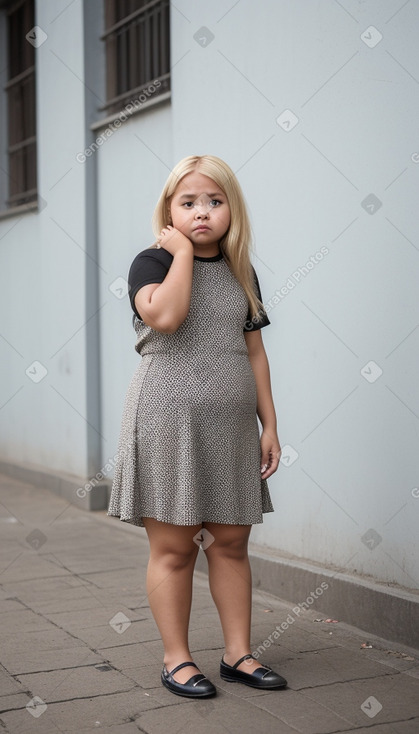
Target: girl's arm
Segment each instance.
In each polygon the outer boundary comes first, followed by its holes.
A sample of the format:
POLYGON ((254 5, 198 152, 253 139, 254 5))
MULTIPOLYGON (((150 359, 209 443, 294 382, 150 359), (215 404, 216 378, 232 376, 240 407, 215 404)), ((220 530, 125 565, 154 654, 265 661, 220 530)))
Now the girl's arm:
POLYGON ((153 283, 146 285, 139 289, 134 299, 135 307, 145 323, 152 328, 163 333, 174 333, 185 319, 188 314, 190 306, 193 272, 194 253, 192 244, 188 238, 174 228, 170 228, 171 232, 164 230, 167 234, 166 238, 161 240, 164 246, 174 257, 164 281, 160 284, 153 283))
POLYGON ((266 465, 265 471, 261 472, 261 478, 266 479, 277 470, 281 453, 281 449, 277 433, 277 422, 271 388, 269 364, 262 340, 260 330, 244 332, 250 362, 255 378, 257 393, 257 414, 263 427, 263 431, 260 438, 261 446, 261 469, 266 465))

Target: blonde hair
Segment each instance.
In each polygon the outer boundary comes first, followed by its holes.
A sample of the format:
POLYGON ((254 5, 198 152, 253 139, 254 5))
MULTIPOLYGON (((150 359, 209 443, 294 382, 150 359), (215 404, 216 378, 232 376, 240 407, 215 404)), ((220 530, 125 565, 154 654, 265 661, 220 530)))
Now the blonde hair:
POLYGON ((166 182, 155 209, 152 219, 153 234, 157 237, 163 228, 171 224, 170 207, 171 200, 180 181, 188 174, 196 170, 200 173, 212 179, 222 190, 226 196, 229 205, 231 218, 229 228, 219 243, 220 250, 228 266, 245 291, 249 303, 251 319, 257 321, 261 309, 265 311, 263 304, 258 298, 255 291, 255 284, 250 257, 252 249, 251 228, 244 198, 240 185, 233 171, 223 160, 215 156, 205 155, 201 156, 189 156, 181 160, 172 170, 166 182))

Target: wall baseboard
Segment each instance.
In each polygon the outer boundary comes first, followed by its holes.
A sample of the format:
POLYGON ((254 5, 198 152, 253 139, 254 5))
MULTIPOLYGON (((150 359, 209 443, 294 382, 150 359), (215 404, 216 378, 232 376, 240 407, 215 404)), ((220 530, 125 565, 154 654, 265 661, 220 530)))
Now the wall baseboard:
MULTIPOLYGON (((419 649, 419 593, 396 587, 378 583, 373 580, 342 573, 302 561, 285 558, 269 549, 269 554, 249 543, 249 555, 252 571, 252 588, 266 592, 294 605, 292 612, 296 618, 303 618, 305 609, 313 608, 327 617, 335 619, 390 641, 419 649)), ((208 569, 204 552, 199 552, 195 569, 207 573, 208 569)))
POLYGON ((92 479, 56 472, 31 464, 17 464, 0 460, 0 472, 22 482, 41 487, 53 492, 83 510, 92 511, 107 509, 110 484, 108 480, 98 482, 94 481, 94 485, 88 492, 85 487, 92 479))

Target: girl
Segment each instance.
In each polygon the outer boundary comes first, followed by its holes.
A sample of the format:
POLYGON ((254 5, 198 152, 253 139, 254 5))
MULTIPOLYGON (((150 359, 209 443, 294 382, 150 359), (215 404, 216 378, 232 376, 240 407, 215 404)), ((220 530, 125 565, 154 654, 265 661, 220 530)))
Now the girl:
POLYGON ((273 511, 267 480, 277 469, 281 453, 270 383, 270 370, 259 330, 270 323, 264 309, 257 275, 250 261, 250 227, 243 196, 234 172, 220 159, 210 155, 185 157, 171 172, 155 209, 152 226, 158 242, 136 255, 128 276, 137 342, 135 348, 142 358, 129 386, 124 407, 118 453, 108 514, 145 528, 150 546, 146 593, 165 648, 161 684, 177 695, 200 698, 215 695, 216 689, 194 664, 188 643, 194 565, 200 544, 207 555, 210 590, 220 617, 225 644, 220 670, 221 678, 262 689, 284 688, 287 681, 267 666, 261 666, 250 653, 252 590, 247 545, 252 524, 263 522, 262 513, 273 511), (257 415, 264 429, 259 436, 257 415))

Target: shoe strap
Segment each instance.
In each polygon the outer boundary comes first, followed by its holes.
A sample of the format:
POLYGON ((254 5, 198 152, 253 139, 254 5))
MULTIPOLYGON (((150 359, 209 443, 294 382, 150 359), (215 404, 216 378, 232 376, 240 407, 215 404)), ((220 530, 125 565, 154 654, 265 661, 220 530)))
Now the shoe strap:
POLYGON ((245 660, 248 659, 255 659, 252 654, 247 654, 242 657, 232 666, 231 667, 235 669, 245 660))
POLYGON ((189 666, 198 667, 192 662, 185 662, 183 663, 182 663, 177 666, 168 673, 168 675, 173 676, 173 674, 177 672, 179 670, 187 666, 189 666))

